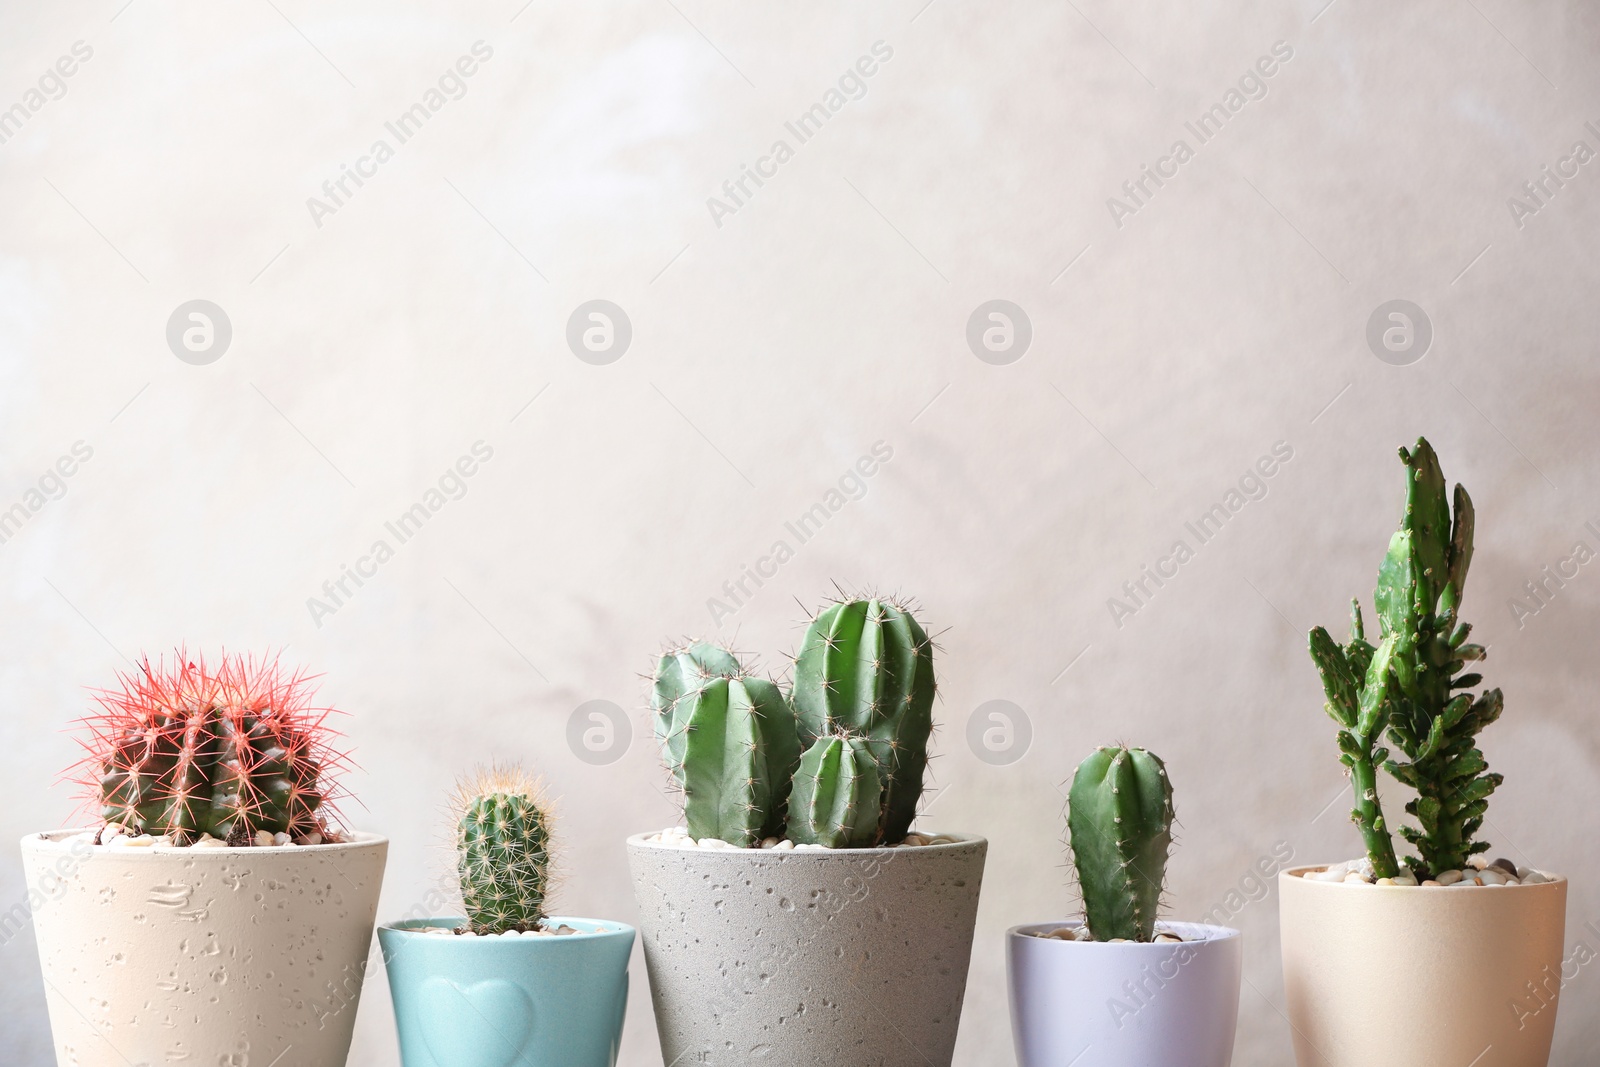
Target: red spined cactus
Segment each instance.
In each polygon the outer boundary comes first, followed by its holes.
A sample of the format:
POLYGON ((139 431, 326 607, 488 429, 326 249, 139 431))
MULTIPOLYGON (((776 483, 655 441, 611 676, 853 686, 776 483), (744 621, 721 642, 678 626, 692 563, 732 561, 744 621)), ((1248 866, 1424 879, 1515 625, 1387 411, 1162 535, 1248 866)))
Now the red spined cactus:
POLYGON ((147 656, 135 671, 119 675, 120 690, 96 690, 97 712, 83 719, 85 756, 72 775, 84 789, 86 805, 97 806, 105 823, 121 825, 126 832, 169 836, 178 843, 191 843, 205 833, 234 845, 249 843, 256 832, 287 833, 298 840, 314 832, 332 838, 329 822, 341 793, 335 779, 349 761, 333 745, 339 734, 327 723, 333 709, 314 706, 314 677, 281 667, 277 659, 225 654, 216 665, 179 650, 171 662, 164 657, 153 666, 147 656))

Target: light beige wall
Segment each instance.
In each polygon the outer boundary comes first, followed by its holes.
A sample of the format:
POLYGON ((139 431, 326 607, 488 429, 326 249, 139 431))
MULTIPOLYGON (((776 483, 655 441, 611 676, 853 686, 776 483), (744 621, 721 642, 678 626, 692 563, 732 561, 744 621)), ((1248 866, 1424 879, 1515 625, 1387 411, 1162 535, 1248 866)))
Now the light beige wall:
MULTIPOLYGON (((1495 851, 1572 874, 1571 939, 1600 914, 1593 814, 1600 802, 1600 739, 1593 713, 1600 563, 1586 566, 1535 615, 1517 620, 1510 599, 1599 525, 1595 283, 1600 163, 1589 163, 1537 211, 1517 221, 1506 201, 1581 140, 1598 150, 1593 5, 1555 3, 1206 5, 1058 3, 828 5, 453 3, 188 5, 96 3, 0 7, 0 107, 10 107, 78 40, 94 52, 0 151, 0 507, 81 439, 94 455, 0 550, 2 836, 62 824, 71 802, 54 780, 85 694, 141 649, 278 647, 325 674, 359 761, 353 822, 394 838, 382 912, 404 913, 447 867, 441 799, 453 776, 481 758, 520 758, 542 769, 561 798, 567 911, 630 919, 622 836, 675 820, 648 737, 639 676, 663 638, 714 631, 707 601, 783 538, 795 554, 715 632, 777 667, 831 582, 914 594, 943 646, 933 825, 985 833, 993 842, 958 1062, 1010 1062, 1000 932, 1073 910, 1058 843, 1063 779, 1091 745, 1126 738, 1169 759, 1183 828, 1169 894, 1174 916, 1193 916, 1250 889, 1250 866, 1279 847, 1311 861, 1357 851, 1304 631, 1370 591, 1403 485, 1394 447, 1426 432, 1479 504, 1479 551, 1467 600, 1509 710, 1483 744, 1507 780, 1490 813, 1495 851), (344 607, 315 624, 305 603, 479 440, 493 457, 344 607), (1114 622, 1108 603, 1280 441, 1293 456, 1137 613, 1114 622), (994 298, 1021 305, 1034 328, 1031 347, 1011 365, 981 363, 964 337, 972 310, 994 298), (572 310, 599 297, 625 308, 634 339, 615 364, 581 363, 563 340, 572 310), (1368 316, 1396 297, 1422 306, 1435 334, 1419 363, 1387 366, 1367 348, 1368 316), (202 297, 226 310, 234 337, 210 366, 180 363, 163 335, 174 308, 202 297), (569 716, 591 699, 628 709, 634 742, 615 763, 587 765, 566 744, 569 716), (996 698, 1024 709, 1034 737, 1017 763, 985 763, 966 742, 969 716, 996 698), (479 40, 494 53, 408 143, 384 129, 479 40), (893 457, 803 546, 784 531, 879 440, 893 457), (806 144, 784 130, 880 40, 894 53, 806 144), (1185 129, 1279 42, 1293 53, 1207 144, 1185 129), (719 227, 706 200, 782 137, 795 154, 719 227), (1119 227, 1106 202, 1181 137, 1194 155, 1119 227), (318 226, 306 202, 381 137, 396 154, 318 226)), ((1272 898, 1239 908, 1249 950, 1237 1063, 1288 1062, 1272 898)), ((25 932, 0 948, 0 1060, 49 1062, 35 952, 25 932)), ((1578 1064, 1600 1039, 1600 978, 1586 968, 1566 991, 1556 1063, 1578 1064)), ((396 1062, 382 979, 362 1005, 354 1064, 396 1062)), ((640 961, 622 1062, 659 1063, 640 961)), ((0 905, 21 895, 17 854, 0 852, 0 905)))

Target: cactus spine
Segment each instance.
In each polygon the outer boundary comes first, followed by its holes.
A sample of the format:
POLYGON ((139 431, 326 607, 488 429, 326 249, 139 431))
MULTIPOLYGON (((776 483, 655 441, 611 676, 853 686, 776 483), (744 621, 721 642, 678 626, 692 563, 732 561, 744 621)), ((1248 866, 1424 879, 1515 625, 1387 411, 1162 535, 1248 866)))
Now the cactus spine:
POLYGON ((878 835, 882 789, 877 763, 867 743, 858 737, 829 736, 816 739, 803 755, 795 778, 788 819, 788 838, 797 844, 818 844, 834 848, 872 846, 878 835))
POLYGON ((1105 747, 1090 755, 1077 769, 1070 787, 1068 820, 1071 850, 1085 909, 1086 924, 1094 940, 1153 941, 1170 846, 1174 812, 1171 788, 1163 762, 1152 753, 1139 748, 1105 747))
POLYGON ((1376 764, 1419 794, 1405 808, 1419 824, 1399 829, 1420 854, 1405 861, 1419 878, 1465 866, 1469 857, 1490 847, 1473 837, 1482 826, 1488 797, 1504 779, 1489 772, 1475 736, 1500 716, 1504 701, 1499 689, 1469 694, 1482 680, 1478 673, 1460 673, 1467 664, 1484 658, 1484 648, 1466 641, 1472 627, 1457 618, 1473 550, 1475 512, 1465 488, 1456 484, 1452 509, 1436 454, 1427 441, 1419 438, 1414 448, 1398 450, 1407 471, 1406 510, 1381 566, 1375 597, 1382 639, 1376 650, 1362 638, 1359 607, 1354 608, 1352 641, 1341 651, 1320 627, 1311 632, 1312 656, 1322 674, 1329 712, 1340 725, 1341 759, 1350 767, 1358 794, 1354 819, 1362 829, 1375 872, 1380 878, 1398 873, 1390 830, 1378 806, 1373 769, 1376 764), (1408 758, 1403 763, 1375 744, 1380 732, 1408 758))
POLYGON ((136 672, 119 675, 122 688, 97 693, 98 712, 87 718, 86 756, 77 769, 79 780, 96 799, 103 819, 132 833, 167 835, 180 844, 192 843, 204 834, 238 845, 250 844, 254 832, 333 836, 327 824, 335 775, 345 759, 332 748, 333 732, 326 722, 331 710, 312 707, 313 680, 303 673, 286 671, 275 661, 225 655, 218 664, 190 658, 180 649, 172 662, 143 660, 136 672))
POLYGON ((657 706, 657 732, 668 767, 684 794, 687 829, 691 836, 718 838, 743 848, 780 832, 800 749, 792 711, 779 688, 770 681, 743 674, 732 654, 697 644, 684 652, 663 656, 652 689, 657 706))
POLYGON ((880 844, 899 844, 912 824, 922 792, 935 689, 932 642, 906 607, 872 597, 834 603, 818 614, 809 625, 796 660, 792 698, 804 745, 821 737, 844 733, 864 739, 876 761, 883 788, 880 844))
POLYGON ((550 855, 549 815, 536 782, 516 768, 498 768, 481 772, 457 786, 457 871, 470 931, 480 934, 499 934, 511 929, 523 932, 538 928, 543 919, 549 881, 550 855))

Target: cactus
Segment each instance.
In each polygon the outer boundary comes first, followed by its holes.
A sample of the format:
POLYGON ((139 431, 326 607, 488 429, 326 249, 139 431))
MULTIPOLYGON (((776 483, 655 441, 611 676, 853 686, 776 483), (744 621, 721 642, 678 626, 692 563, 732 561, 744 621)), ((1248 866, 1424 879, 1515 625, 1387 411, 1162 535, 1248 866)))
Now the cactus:
POLYGON ((1474 840, 1487 808, 1487 799, 1504 779, 1499 773, 1485 773, 1488 765, 1474 741, 1477 734, 1500 716, 1504 699, 1498 688, 1475 695, 1467 692, 1483 680, 1477 672, 1460 673, 1468 663, 1484 659, 1483 647, 1465 642, 1472 628, 1457 618, 1472 553, 1475 516, 1470 498, 1462 485, 1454 487, 1454 519, 1437 457, 1425 439, 1419 439, 1414 450, 1399 449, 1408 474, 1406 513, 1400 535, 1409 535, 1410 547, 1386 597, 1380 599, 1379 608, 1386 632, 1396 637, 1394 713, 1390 716, 1388 737, 1409 761, 1387 760, 1385 770, 1419 794, 1405 806, 1419 826, 1401 826, 1401 833, 1420 853, 1406 862, 1420 877, 1464 866, 1471 855, 1489 850, 1489 842, 1474 840))
POLYGON ((744 673, 736 657, 728 650, 703 642, 695 642, 688 645, 671 649, 662 654, 653 678, 652 698, 656 735, 672 765, 682 764, 683 745, 687 735, 685 723, 678 717, 692 709, 693 702, 681 702, 680 698, 701 688, 708 680, 720 676, 738 676, 744 673))
POLYGON ((1389 692, 1395 639, 1386 637, 1377 649, 1365 640, 1359 603, 1352 602, 1352 637, 1345 647, 1338 646, 1323 627, 1315 627, 1309 634, 1310 653, 1320 672, 1327 701, 1324 708, 1340 727, 1338 738, 1341 762, 1349 769, 1356 802, 1351 817, 1362 833, 1376 877, 1394 877, 1399 871, 1392 840, 1377 791, 1376 770, 1385 760, 1389 751, 1377 743, 1387 725, 1392 703, 1389 692))
POLYGON ((236 845, 250 845, 256 832, 286 833, 298 839, 314 833, 335 838, 327 820, 333 813, 337 774, 346 761, 331 745, 336 735, 326 721, 332 709, 312 707, 313 679, 300 671, 285 671, 276 660, 224 655, 217 665, 178 650, 173 662, 142 660, 135 672, 117 675, 122 689, 96 692, 98 711, 83 720, 88 735, 82 743, 86 753, 74 773, 105 821, 129 832, 168 836, 177 844, 189 844, 206 834, 236 845))
POLYGON ((548 810, 536 781, 516 768, 483 769, 457 786, 457 873, 470 931, 487 935, 513 930, 525 932, 538 928, 544 917, 550 870, 550 834, 548 810))
POLYGON ((788 838, 797 844, 820 844, 834 849, 874 845, 878 834, 882 789, 877 762, 867 742, 859 738, 844 736, 819 736, 804 753, 795 776, 788 818, 788 838))
POLYGON ((1174 814, 1172 791, 1163 762, 1152 753, 1140 748, 1100 748, 1080 764, 1070 785, 1068 823, 1072 855, 1084 903, 1086 923, 1093 940, 1153 941, 1164 882, 1174 814))
POLYGON ((1398 450, 1407 471, 1406 511, 1382 564, 1375 596, 1382 640, 1376 651, 1361 638, 1359 607, 1354 610, 1354 635, 1342 655, 1320 627, 1311 632, 1312 655, 1322 673, 1330 713, 1341 725, 1340 746, 1357 788, 1355 819, 1361 827, 1378 878, 1398 873, 1390 831, 1378 806, 1372 767, 1378 765, 1419 795, 1405 806, 1419 826, 1400 826, 1400 833, 1420 854, 1404 861, 1419 878, 1464 866, 1471 855, 1488 850, 1489 843, 1474 840, 1501 775, 1490 772, 1474 737, 1501 714, 1504 699, 1498 688, 1475 695, 1465 692, 1482 682, 1479 673, 1459 673, 1470 662, 1484 659, 1484 648, 1466 641, 1472 627, 1457 618, 1473 549, 1475 518, 1471 499, 1462 485, 1455 486, 1453 516, 1436 453, 1421 437, 1412 450, 1398 450), (1388 758, 1388 751, 1376 745, 1379 731, 1408 758, 1405 762, 1388 758))
POLYGON ((801 743, 811 745, 817 738, 843 733, 865 740, 875 759, 884 791, 879 843, 893 846, 905 838, 922 793, 935 690, 932 642, 905 606, 873 598, 835 602, 818 614, 809 624, 796 659, 792 700, 799 723, 801 743))
POLYGON ((792 709, 775 683, 743 674, 732 654, 699 643, 682 652, 663 655, 652 690, 657 707, 657 731, 665 761, 684 795, 687 828, 691 836, 716 838, 744 847, 780 832, 800 750, 792 709))

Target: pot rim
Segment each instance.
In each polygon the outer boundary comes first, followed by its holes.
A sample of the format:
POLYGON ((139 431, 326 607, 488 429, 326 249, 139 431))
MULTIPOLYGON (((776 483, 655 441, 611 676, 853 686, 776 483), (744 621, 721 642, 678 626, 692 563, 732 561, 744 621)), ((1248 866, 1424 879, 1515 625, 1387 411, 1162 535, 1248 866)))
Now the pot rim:
POLYGON ((1091 946, 1097 949, 1125 949, 1130 951, 1151 949, 1176 950, 1183 947, 1226 942, 1242 938, 1242 932, 1234 928, 1211 924, 1176 920, 1159 920, 1158 925, 1205 930, 1209 935, 1199 940, 1178 942, 1127 942, 1063 941, 1052 938, 1041 938, 1034 936, 1038 931, 1058 929, 1062 927, 1080 927, 1084 925, 1082 917, 1054 922, 1030 923, 1012 926, 1005 932, 1008 939, 1026 937, 1038 941, 1051 941, 1063 945, 1091 946))
POLYGON ((592 929, 577 928, 576 933, 555 938, 545 937, 522 937, 506 939, 497 935, 482 935, 471 938, 462 937, 440 938, 422 934, 424 930, 434 928, 453 928, 466 922, 466 916, 433 916, 416 919, 400 919, 378 924, 376 929, 409 938, 428 936, 428 943, 474 945, 509 944, 513 943, 534 945, 555 942, 583 941, 635 936, 638 932, 633 926, 619 921, 572 916, 550 915, 545 918, 550 922, 587 925, 592 929))
POLYGON ((631 849, 716 856, 726 855, 752 857, 815 858, 822 860, 857 857, 893 856, 969 849, 976 845, 987 846, 987 839, 980 835, 961 833, 943 834, 957 840, 909 847, 896 846, 855 848, 787 849, 780 851, 773 849, 731 847, 724 849, 688 849, 645 840, 661 830, 651 830, 627 836, 625 844, 631 849))
MULTIPOLYGON (((1334 888, 1413 892, 1418 890, 1428 892, 1442 892, 1454 890, 1456 886, 1413 886, 1405 885, 1381 886, 1370 883, 1329 882, 1304 878, 1304 873, 1325 870, 1333 863, 1317 863, 1286 868, 1279 872, 1279 882, 1290 879, 1299 884, 1334 888)), ((1540 870, 1548 881, 1532 884, 1502 885, 1498 888, 1510 890, 1540 890, 1568 883, 1566 876, 1540 870)))
MULTIPOLYGON (((198 858, 211 856, 232 858, 242 854, 304 854, 361 849, 389 843, 387 837, 380 834, 351 830, 346 841, 320 843, 316 845, 222 846, 195 849, 190 846, 158 845, 113 849, 108 846, 91 846, 94 855, 111 854, 133 858, 168 857, 176 855, 198 858)), ((41 851, 71 851, 70 837, 95 831, 96 827, 82 827, 25 834, 19 841, 23 850, 34 849, 41 851)))

